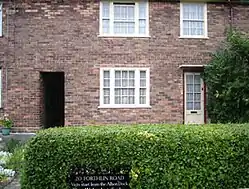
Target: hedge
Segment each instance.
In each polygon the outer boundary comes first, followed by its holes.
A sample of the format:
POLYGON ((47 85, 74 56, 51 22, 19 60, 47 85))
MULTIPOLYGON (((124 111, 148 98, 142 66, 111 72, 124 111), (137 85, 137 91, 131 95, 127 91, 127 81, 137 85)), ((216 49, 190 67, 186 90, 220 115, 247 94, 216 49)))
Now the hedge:
POLYGON ((135 189, 197 188, 244 188, 249 187, 249 124, 242 125, 220 125, 198 126, 168 125, 149 125, 127 126, 109 126, 71 127, 42 130, 28 143, 25 155, 25 163, 21 178, 21 185, 22 189, 41 189, 50 188, 63 189, 68 188, 67 179, 70 168, 75 165, 85 167, 105 169, 114 169, 126 166, 130 167, 130 188, 135 189))

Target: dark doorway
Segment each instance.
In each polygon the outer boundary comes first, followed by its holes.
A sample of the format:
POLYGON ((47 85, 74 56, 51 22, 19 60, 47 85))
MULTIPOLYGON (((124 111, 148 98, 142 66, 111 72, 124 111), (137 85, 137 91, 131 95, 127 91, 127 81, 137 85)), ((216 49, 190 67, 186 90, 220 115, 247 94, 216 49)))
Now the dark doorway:
POLYGON ((64 108, 65 104, 64 97, 64 72, 41 72, 42 86, 42 105, 41 103, 42 111, 42 122, 43 128, 47 128, 59 126, 64 126, 64 108))

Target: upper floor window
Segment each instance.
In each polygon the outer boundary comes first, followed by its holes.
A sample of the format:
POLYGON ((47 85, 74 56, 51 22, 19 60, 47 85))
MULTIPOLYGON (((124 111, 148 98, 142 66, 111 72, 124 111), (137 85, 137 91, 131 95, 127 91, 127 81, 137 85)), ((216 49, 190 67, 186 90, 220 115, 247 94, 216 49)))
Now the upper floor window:
POLYGON ((0 36, 2 36, 2 11, 3 13, 2 8, 2 3, 0 1, 0 36))
POLYGON ((149 68, 102 68, 100 71, 100 108, 130 108, 145 107, 149 107, 149 78, 149 68))
POLYGON ((149 25, 148 6, 148 2, 144 0, 139 2, 135 1, 101 1, 100 8, 100 35, 107 36, 124 36, 141 37, 149 35, 149 25))
POLYGON ((180 9, 181 13, 180 15, 181 29, 180 33, 181 37, 200 38, 206 38, 207 36, 207 5, 204 3, 181 3, 181 7, 180 9))

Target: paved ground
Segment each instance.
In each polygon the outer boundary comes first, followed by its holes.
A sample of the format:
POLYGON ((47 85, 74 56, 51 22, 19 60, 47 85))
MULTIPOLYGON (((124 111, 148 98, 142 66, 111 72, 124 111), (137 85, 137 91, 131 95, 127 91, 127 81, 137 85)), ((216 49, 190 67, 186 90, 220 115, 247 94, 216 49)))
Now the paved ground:
POLYGON ((12 182, 3 188, 4 189, 20 189, 21 187, 20 188, 19 178, 15 178, 12 182))

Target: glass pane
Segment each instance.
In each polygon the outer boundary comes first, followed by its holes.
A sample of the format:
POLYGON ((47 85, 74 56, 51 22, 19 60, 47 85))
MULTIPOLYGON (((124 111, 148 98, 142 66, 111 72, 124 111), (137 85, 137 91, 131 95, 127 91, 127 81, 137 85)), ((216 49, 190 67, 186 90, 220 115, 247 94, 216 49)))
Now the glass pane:
POLYGON ((121 71, 115 71, 115 78, 121 78, 121 71))
POLYGON ((142 96, 141 95, 139 102, 139 104, 146 104, 146 97, 142 96))
POLYGON ((115 89, 115 96, 121 96, 121 90, 123 89, 115 89))
POLYGON ((111 22, 107 19, 103 19, 103 23, 102 27, 103 33, 109 33, 109 27, 110 29, 109 22, 111 22))
POLYGON ((201 79, 200 75, 195 75, 194 78, 194 83, 196 84, 200 84, 201 83, 201 79))
POLYGON ((189 103, 189 101, 193 101, 193 93, 187 93, 186 96, 187 99, 186 99, 189 103))
POLYGON ((135 85, 135 80, 134 79, 130 79, 129 81, 129 85, 130 87, 134 87, 135 85))
POLYGON ((192 84, 193 82, 193 75, 186 75, 186 83, 188 84, 192 84))
POLYGON ((146 71, 140 71, 140 78, 146 78, 146 71))
POLYGON ((104 79, 104 87, 109 87, 110 85, 110 80, 108 79, 104 79))
POLYGON ((128 95, 128 89, 122 89, 122 95, 128 95))
POLYGON ((104 71, 104 78, 110 78, 110 72, 108 71, 104 71))
POLYGON ((133 96, 135 95, 135 89, 129 89, 128 91, 128 95, 133 96))
POLYGON ((128 96, 122 96, 121 99, 122 100, 121 103, 124 104, 128 104, 128 96))
POLYGON ((128 71, 122 71, 122 78, 128 78, 128 71))
POLYGON ((110 94, 110 89, 104 89, 104 96, 109 96, 110 94))
POLYGON ((201 93, 195 93, 194 96, 194 101, 196 102, 200 102, 201 98, 201 93))
POLYGON ((204 19, 204 4, 188 4, 184 3, 183 6, 183 19, 204 19))
POLYGON ((114 4, 114 20, 121 20, 128 21, 132 20, 133 22, 135 15, 134 17, 135 13, 135 5, 120 5, 114 4))
POLYGON ((146 89, 140 89, 140 96, 146 96, 146 89))
POLYGON ((195 84, 194 87, 194 92, 199 93, 201 92, 201 85, 199 84, 195 84))
POLYGON ((122 79, 122 87, 128 87, 128 79, 122 79))
POLYGON ((119 79, 115 79, 115 87, 121 87, 121 80, 119 79))
POLYGON ((121 97, 119 96, 115 96, 115 102, 113 103, 117 104, 121 104, 121 97))
POLYGON ((193 110, 193 102, 187 102, 187 110, 193 110))
POLYGON ((145 19, 146 17, 146 9, 147 11, 146 6, 146 2, 139 2, 139 18, 141 19, 145 19))
POLYGON ((104 96, 104 104, 110 104, 110 97, 108 96, 104 96))
POLYGON ((195 102, 194 105, 194 109, 196 110, 200 110, 201 108, 201 103, 199 102, 195 102))
POLYGON ((102 2, 102 14, 104 18, 109 18, 109 2, 102 2))
POLYGON ((129 78, 135 78, 135 72, 133 71, 129 71, 129 78))
POLYGON ((135 23, 128 23, 127 27, 128 25, 128 28, 127 33, 130 34, 135 33, 135 23))
POLYGON ((134 104, 135 102, 135 97, 133 96, 129 96, 128 99, 128 103, 130 104, 134 104))
POLYGON ((146 87, 146 80, 144 79, 140 79, 140 86, 142 87, 146 87))
POLYGON ((194 21, 183 21, 183 35, 204 35, 204 22, 194 21))
POLYGON ((140 18, 139 23, 139 33, 141 34, 145 34, 146 32, 146 20, 141 20, 140 18))
POLYGON ((187 84, 187 92, 191 92, 189 93, 193 92, 193 85, 191 84, 187 84))

